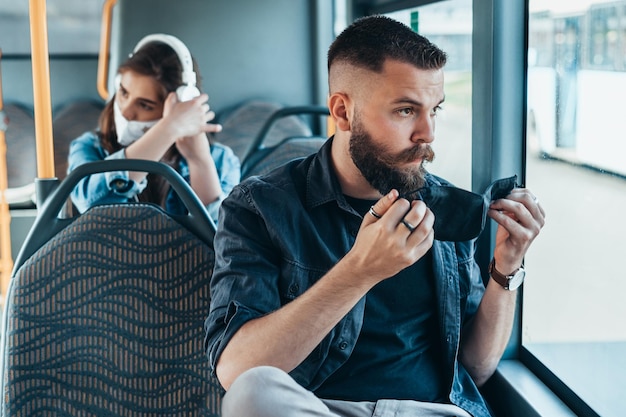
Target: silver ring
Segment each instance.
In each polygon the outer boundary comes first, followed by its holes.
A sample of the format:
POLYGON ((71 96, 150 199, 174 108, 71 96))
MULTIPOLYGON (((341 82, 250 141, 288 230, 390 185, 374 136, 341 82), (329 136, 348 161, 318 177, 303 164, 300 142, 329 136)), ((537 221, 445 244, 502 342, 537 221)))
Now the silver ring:
POLYGON ((370 214, 377 219, 380 219, 382 216, 377 213, 374 209, 374 206, 371 206, 369 210, 369 214, 370 214))
POLYGON ((416 226, 414 226, 409 223, 404 219, 402 219, 401 222, 411 233, 416 229, 416 226))

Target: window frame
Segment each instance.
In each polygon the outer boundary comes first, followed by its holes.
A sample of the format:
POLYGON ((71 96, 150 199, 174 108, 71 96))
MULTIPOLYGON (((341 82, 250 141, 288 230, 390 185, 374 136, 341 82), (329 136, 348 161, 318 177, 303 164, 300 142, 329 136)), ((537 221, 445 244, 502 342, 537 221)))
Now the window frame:
MULTIPOLYGON (((527 0, 473 0, 473 76, 472 187, 476 190, 483 189, 493 179, 509 175, 511 169, 520 174, 522 183, 526 180, 526 127, 529 9, 527 0)), ((599 416, 590 407, 522 345, 522 329, 521 316, 523 292, 523 286, 518 294, 516 316, 512 335, 502 360, 496 372, 484 389, 485 396, 498 415, 517 416, 599 416)), ((487 265, 495 244, 495 226, 490 224, 479 240, 477 259, 480 265, 487 265)))

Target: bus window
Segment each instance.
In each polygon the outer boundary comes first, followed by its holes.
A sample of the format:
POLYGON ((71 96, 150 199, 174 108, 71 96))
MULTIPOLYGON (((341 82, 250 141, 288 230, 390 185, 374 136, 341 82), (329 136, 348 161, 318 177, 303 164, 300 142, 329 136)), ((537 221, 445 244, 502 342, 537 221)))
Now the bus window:
POLYGON ((435 159, 428 167, 429 171, 450 181, 460 188, 471 189, 471 156, 472 114, 471 110, 472 98, 472 0, 448 0, 425 6, 398 11, 387 15, 406 24, 429 39, 448 54, 448 62, 445 68, 445 101, 438 116, 435 139, 432 145, 436 154, 435 159))
POLYGON ((526 183, 540 199, 547 213, 546 226, 526 257, 527 279, 524 285, 522 328, 522 355, 535 370, 540 370, 554 390, 557 378, 571 389, 581 408, 576 411, 588 415, 617 416, 623 414, 621 403, 626 380, 624 374, 626 346, 626 327, 623 323, 626 310, 621 294, 626 290, 622 262, 626 224, 623 220, 623 208, 626 203, 626 142, 622 134, 626 129, 626 121, 618 105, 626 93, 626 18, 626 2, 587 1, 571 3, 530 0, 529 28, 528 107, 529 114, 526 183))
MULTIPOLYGON (((104 0, 93 1, 75 0, 47 0, 46 5, 49 42, 49 53, 54 54, 97 54, 100 40, 100 22, 104 0)), ((0 39, 2 39, 2 49, 4 54, 30 55, 29 2, 25 1, 5 1, 0 3, 0 39)))

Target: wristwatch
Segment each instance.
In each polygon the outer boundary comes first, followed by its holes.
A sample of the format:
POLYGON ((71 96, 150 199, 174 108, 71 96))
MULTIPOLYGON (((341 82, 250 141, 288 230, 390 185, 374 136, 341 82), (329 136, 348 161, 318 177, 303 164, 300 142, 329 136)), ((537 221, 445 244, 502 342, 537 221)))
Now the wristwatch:
POLYGON ((495 267, 495 259, 492 259, 489 265, 489 273, 492 278, 506 290, 513 291, 515 290, 523 283, 525 275, 525 271, 523 265, 510 275, 504 275, 497 271, 495 267))

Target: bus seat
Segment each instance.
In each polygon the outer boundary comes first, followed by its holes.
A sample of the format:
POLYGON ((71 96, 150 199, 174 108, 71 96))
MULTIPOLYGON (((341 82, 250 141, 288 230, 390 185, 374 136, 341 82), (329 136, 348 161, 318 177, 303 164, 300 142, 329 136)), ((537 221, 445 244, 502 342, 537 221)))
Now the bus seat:
POLYGON ((9 189, 24 187, 33 182, 37 174, 37 163, 34 116, 32 110, 26 106, 18 103, 4 103, 4 111, 9 120, 5 134, 5 137, 7 149, 6 153, 7 165, 8 185, 9 189))
POLYGON ((257 175, 263 175, 275 168, 297 158, 307 156, 318 151, 327 139, 326 137, 294 137, 287 138, 282 142, 271 147, 261 149, 250 158, 245 168, 245 174, 242 170, 242 178, 257 175))
POLYGON ((286 117, 293 117, 297 115, 312 115, 328 117, 329 112, 327 107, 319 106, 294 106, 276 110, 267 120, 250 145, 249 149, 242 162, 242 179, 254 175, 261 175, 295 158, 307 156, 317 151, 327 139, 327 137, 313 134, 287 136, 277 143, 268 142, 268 134, 276 123, 286 117))
MULTIPOLYGON (((230 147, 239 158, 243 160, 252 142, 268 119, 278 110, 285 106, 274 102, 259 100, 250 100, 225 111, 220 114, 218 122, 223 125, 223 130, 214 136, 216 140, 230 147)), ((267 141, 268 145, 276 144, 288 136, 307 136, 311 134, 310 128, 297 116, 284 118, 275 124, 267 135, 267 141)))
POLYGON ((84 99, 76 100, 62 106, 54 112, 54 116, 52 121, 54 149, 55 173, 56 177, 60 180, 64 179, 67 174, 67 165, 69 150, 69 146, 72 140, 83 134, 84 132, 96 130, 98 126, 98 120, 104 107, 104 103, 99 101, 84 99))
MULTIPOLYGON (((6 197, 11 208, 33 208, 35 204, 34 192, 35 188, 34 182, 38 175, 37 170, 37 162, 35 128, 33 112, 29 107, 18 103, 8 103, 3 107, 9 121, 5 135, 7 147, 7 164, 8 186, 6 197)), ((55 176, 61 180, 66 176, 69 145, 72 140, 87 131, 96 129, 99 116, 105 104, 92 100, 78 100, 61 107, 56 113, 52 121, 54 149, 55 176)))
POLYGON ((219 416, 223 390, 212 375, 203 347, 203 325, 210 303, 209 283, 214 262, 213 241, 215 227, 201 203, 186 182, 170 167, 153 161, 116 160, 92 162, 79 167, 66 177, 46 200, 16 260, 3 314, 0 356, 2 363, 2 389, 1 408, 3 416, 61 415, 110 416, 219 416), (79 179, 92 173, 119 170, 150 172, 164 176, 188 207, 189 213, 186 217, 169 214, 156 205, 144 203, 101 204, 71 218, 59 217, 65 202, 79 179))

